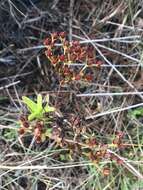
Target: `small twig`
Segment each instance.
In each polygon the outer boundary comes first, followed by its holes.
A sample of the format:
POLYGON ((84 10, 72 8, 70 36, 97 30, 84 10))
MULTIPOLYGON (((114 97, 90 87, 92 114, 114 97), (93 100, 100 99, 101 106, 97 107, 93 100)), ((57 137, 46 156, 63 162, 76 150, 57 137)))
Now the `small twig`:
POLYGON ((107 115, 113 113, 115 113, 128 110, 131 109, 143 106, 143 103, 139 103, 139 104, 132 105, 127 107, 116 109, 109 111, 105 111, 105 112, 94 115, 87 116, 86 119, 86 120, 91 119, 92 119, 102 116, 107 115))
POLYGON ((16 81, 16 82, 11 83, 2 87, 0 87, 0 90, 6 89, 19 83, 20 83, 20 81, 16 81))
POLYGON ((126 54, 122 52, 120 52, 116 50, 105 46, 100 44, 95 43, 96 46, 103 48, 115 53, 127 58, 138 63, 140 63, 140 60, 137 59, 126 54))
POLYGON ((72 30, 73 16, 73 10, 74 4, 74 0, 70 0, 70 6, 69 19, 69 40, 71 43, 72 39, 72 30))
POLYGON ((143 94, 143 92, 122 92, 112 93, 108 92, 110 93, 106 92, 108 93, 94 93, 80 94, 75 95, 78 97, 91 97, 95 96, 93 97, 104 96, 122 96, 127 95, 125 96, 130 95, 134 95, 143 94))
MULTIPOLYGON (((140 41, 141 40, 137 40, 133 41, 133 39, 141 39, 141 36, 137 35, 131 36, 121 37, 115 38, 111 38, 95 39, 91 40, 91 39, 88 40, 82 37, 80 37, 76 35, 72 34, 72 36, 81 40, 81 41, 78 42, 81 44, 94 43, 101 42, 114 41, 128 43, 139 43, 140 41), (125 40, 127 41, 122 41, 125 40)), ((36 45, 38 46, 28 47, 30 48, 25 48, 18 50, 18 54, 19 53, 32 50, 39 50, 44 48, 47 46, 41 45, 36 45)), ((55 46, 62 46, 62 44, 55 44, 55 46)))
POLYGON ((18 128, 10 126, 0 125, 0 129, 13 129, 17 131, 18 129, 18 128))

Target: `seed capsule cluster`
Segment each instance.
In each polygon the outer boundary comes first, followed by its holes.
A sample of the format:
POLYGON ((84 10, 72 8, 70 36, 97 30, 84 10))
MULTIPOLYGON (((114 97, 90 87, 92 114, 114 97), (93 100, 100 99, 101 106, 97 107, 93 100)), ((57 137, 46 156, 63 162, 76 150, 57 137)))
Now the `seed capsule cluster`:
MULTIPOLYGON (((119 157, 107 149, 111 149, 112 145, 113 144, 104 144, 98 143, 98 142, 95 138, 91 138, 90 140, 89 138, 86 144, 89 146, 90 150, 89 148, 88 158, 94 163, 97 164, 101 162, 102 161, 108 160, 113 161, 119 165, 123 165, 124 164, 124 160, 120 157, 119 157), (97 149, 99 150, 96 150, 97 149)), ((124 147, 125 149, 126 145, 122 142, 124 134, 123 132, 117 132, 113 141, 112 142, 115 146, 116 144, 116 150, 120 150, 120 148, 124 147), (115 141, 116 139, 116 143, 115 141)), ((105 166, 102 171, 103 175, 106 176, 110 175, 110 168, 106 166, 105 166)))
POLYGON ((86 68, 90 68, 94 66, 99 68, 102 63, 102 61, 101 60, 97 60, 96 61, 94 48, 91 46, 84 46, 79 43, 79 41, 75 41, 69 42, 66 38, 66 34, 67 33, 63 32, 58 33, 54 32, 49 37, 44 40, 44 44, 46 48, 45 54, 48 59, 50 62, 55 68, 58 73, 62 78, 61 84, 66 82, 82 80, 89 81, 89 82, 93 80, 93 75, 85 72, 86 68), (76 62, 76 66, 80 65, 82 62, 84 65, 82 68, 81 66, 76 69, 76 72, 73 67, 76 62))
POLYGON ((34 136, 36 140, 37 143, 41 143, 42 141, 42 133, 44 129, 44 125, 43 121, 37 121, 34 129, 34 136))
POLYGON ((20 126, 18 133, 19 132, 20 135, 24 135, 25 133, 29 132, 35 135, 34 136, 34 137, 37 143, 41 143, 42 141, 42 134, 44 129, 44 125, 43 121, 36 121, 36 123, 34 124, 29 122, 27 116, 23 115, 21 115, 19 120, 21 124, 21 128, 20 126))
POLYGON ((20 119, 19 119, 21 127, 20 126, 19 133, 21 135, 23 135, 27 129, 28 129, 30 125, 29 124, 28 117, 27 116, 22 114, 20 117, 20 119))

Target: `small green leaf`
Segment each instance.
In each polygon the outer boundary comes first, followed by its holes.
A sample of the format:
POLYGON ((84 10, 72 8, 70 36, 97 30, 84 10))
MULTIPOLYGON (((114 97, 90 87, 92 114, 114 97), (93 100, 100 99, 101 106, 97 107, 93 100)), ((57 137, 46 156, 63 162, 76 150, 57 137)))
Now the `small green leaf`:
POLYGON ((22 97, 23 102, 27 105, 27 107, 31 113, 36 111, 34 110, 37 109, 37 104, 29 98, 25 96, 22 97))
POLYGON ((141 108, 137 108, 130 112, 130 115, 133 117, 138 117, 143 116, 143 107, 139 107, 141 108))
POLYGON ((40 94, 38 94, 37 99, 37 108, 38 110, 42 110, 42 95, 40 94))
POLYGON ((46 95, 46 101, 48 105, 49 103, 49 94, 46 95))
POLYGON ((44 108, 44 109, 46 113, 49 112, 54 112, 55 110, 55 108, 50 106, 47 104, 44 108))
POLYGON ((36 113, 32 113, 28 116, 28 120, 31 121, 37 117, 37 114, 36 113))

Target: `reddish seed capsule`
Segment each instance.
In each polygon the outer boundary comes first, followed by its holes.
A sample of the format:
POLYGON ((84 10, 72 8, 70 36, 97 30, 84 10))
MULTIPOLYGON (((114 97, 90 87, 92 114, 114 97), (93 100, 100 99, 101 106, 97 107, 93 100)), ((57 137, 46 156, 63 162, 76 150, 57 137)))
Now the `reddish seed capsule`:
POLYGON ((52 51, 51 50, 47 50, 46 52, 45 50, 45 54, 47 57, 51 57, 52 55, 52 51))
POLYGON ((116 135, 120 138, 122 138, 124 135, 124 133, 120 131, 115 133, 117 134, 116 135))
POLYGON ((99 145, 98 144, 95 138, 91 138, 93 139, 89 139, 88 144, 90 147, 94 147, 95 145, 99 145))
POLYGON ((88 81, 92 81, 93 80, 93 76, 91 74, 87 74, 85 77, 86 80, 88 81))
POLYGON ((58 37, 58 33, 56 32, 55 32, 50 35, 54 38, 52 39, 57 39, 58 37))
POLYGON ((47 38, 44 40, 44 45, 47 46, 51 45, 51 39, 47 38))
POLYGON ((93 58, 94 57, 93 52, 88 51, 87 54, 88 58, 93 58))
POLYGON ((104 156, 105 159, 111 159, 112 154, 106 151, 105 155, 104 156))
POLYGON ((119 165, 121 165, 125 162, 123 160, 118 158, 116 161, 119 165))
POLYGON ((20 115, 20 121, 23 122, 27 121, 27 119, 25 115, 20 115))
POLYGON ((61 38, 65 38, 66 36, 66 32, 60 32, 59 35, 61 38))
POLYGON ((36 143, 39 143, 37 144, 41 143, 42 139, 41 140, 41 136, 37 136, 36 139, 36 143))
POLYGON ((21 136, 22 135, 25 133, 25 129, 23 127, 19 129, 18 132, 21 136))
POLYGON ((81 53, 81 48, 82 47, 79 46, 75 47, 74 51, 76 52, 74 53, 81 53))
POLYGON ((74 50, 73 46, 70 46, 68 49, 68 53, 72 54, 73 52, 74 54, 74 50))
POLYGON ((75 46, 80 46, 80 45, 79 41, 73 41, 72 44, 75 48, 75 46))
POLYGON ((63 62, 65 59, 65 55, 60 55, 59 58, 59 60, 63 62))
POLYGON ((88 66, 93 65, 94 61, 93 59, 89 59, 87 62, 87 65, 90 65, 88 66))
POLYGON ((100 60, 99 60, 95 62, 96 66, 99 67, 104 63, 100 60))
POLYGON ((87 48, 85 47, 81 47, 82 53, 86 53, 87 52, 87 48))
POLYGON ((35 138, 36 137, 41 136, 41 130, 39 128, 35 128, 34 133, 35 138))
POLYGON ((81 75, 79 74, 75 76, 75 80, 80 80, 81 79, 81 75))
POLYGON ((70 57, 71 62, 72 61, 76 61, 77 60, 77 56, 75 54, 71 54, 70 57))
POLYGON ((54 65, 56 65, 58 62, 59 61, 55 58, 51 60, 51 63, 54 65))
POLYGON ((36 128, 39 128, 37 129, 42 130, 43 126, 44 127, 42 122, 38 121, 36 123, 36 128))
POLYGON ((23 115, 20 116, 20 120, 22 124, 22 125, 24 128, 28 128, 29 126, 29 124, 27 116, 23 115))
POLYGON ((106 168, 103 169, 103 174, 104 176, 108 176, 110 173, 110 169, 106 167, 106 168))
POLYGON ((120 139, 116 138, 112 141, 113 144, 118 145, 119 144, 119 140, 120 139))
POLYGON ((63 72, 65 76, 66 76, 70 74, 70 69, 66 66, 65 65, 63 72))
POLYGON ((69 41, 65 40, 67 41, 64 41, 63 46, 68 47, 69 47, 70 43, 69 45, 69 41))
POLYGON ((22 123, 23 125, 23 127, 28 128, 29 128, 29 123, 26 121, 22 123))
POLYGON ((103 156, 102 155, 101 151, 97 151, 95 155, 97 155, 95 156, 99 158, 103 156))
POLYGON ((78 55, 79 62, 80 61, 86 60, 85 59, 85 54, 81 53, 78 55))

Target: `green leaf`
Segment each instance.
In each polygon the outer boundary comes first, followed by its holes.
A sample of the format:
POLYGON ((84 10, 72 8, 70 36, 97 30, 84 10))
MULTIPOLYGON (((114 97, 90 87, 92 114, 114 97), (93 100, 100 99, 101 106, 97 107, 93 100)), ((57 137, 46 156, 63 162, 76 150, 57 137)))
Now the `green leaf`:
POLYGON ((23 102, 27 105, 28 108, 31 113, 28 117, 29 122, 30 121, 36 119, 40 119, 42 118, 44 113, 48 112, 52 112, 55 111, 55 108, 48 105, 49 101, 49 97, 48 94, 46 98, 47 102, 47 103, 45 107, 43 109, 42 102, 42 96, 43 95, 39 94, 37 96, 37 103, 36 103, 27 97, 23 96, 22 98, 23 102))
POLYGON ((49 94, 46 95, 46 101, 48 105, 49 103, 49 94))
POLYGON ((37 104, 29 98, 25 96, 22 97, 23 102, 27 105, 27 107, 31 113, 36 111, 34 110, 37 109, 37 104))
POLYGON ((47 104, 44 108, 44 109, 46 113, 49 112, 54 112, 55 110, 55 108, 50 106, 47 104))
POLYGON ((141 108, 137 108, 130 112, 130 113, 132 117, 136 117, 143 116, 143 107, 139 107, 141 108))
POLYGON ((36 118, 37 118, 37 113, 32 113, 28 116, 28 120, 31 121, 36 118))
POLYGON ((37 108, 38 110, 42 110, 42 95, 40 94, 38 94, 37 99, 37 108))

